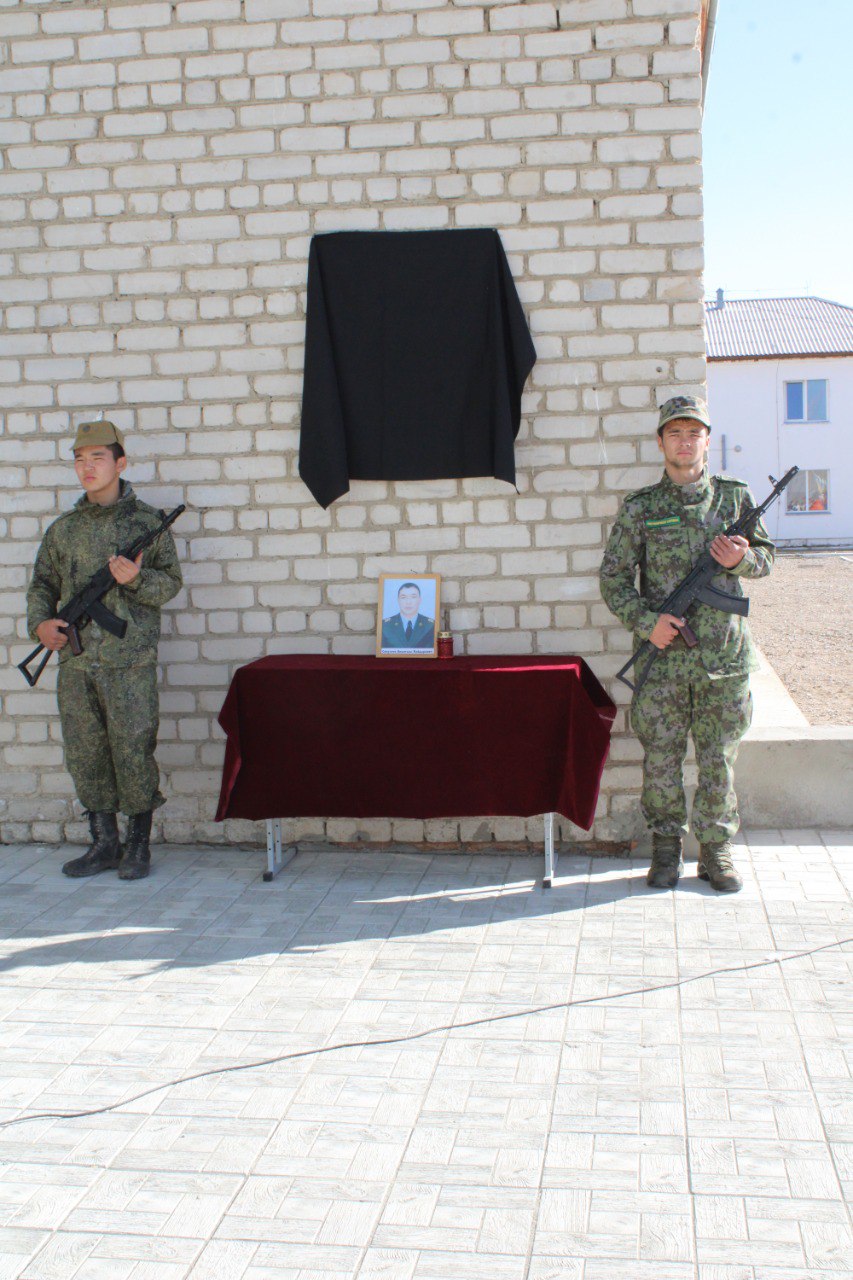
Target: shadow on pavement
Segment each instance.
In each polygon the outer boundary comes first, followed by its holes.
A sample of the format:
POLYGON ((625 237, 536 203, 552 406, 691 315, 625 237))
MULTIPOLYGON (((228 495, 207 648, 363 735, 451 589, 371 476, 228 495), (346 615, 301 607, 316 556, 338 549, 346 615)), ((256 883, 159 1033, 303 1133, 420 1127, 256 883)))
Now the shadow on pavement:
MULTIPOLYGON (((156 848, 152 876, 143 882, 120 882, 112 871, 82 881, 63 877, 60 866, 74 851, 24 848, 6 859, 0 886, 0 972, 30 968, 114 964, 127 967, 126 978, 138 978, 166 968, 186 969, 256 959, 267 966, 290 952, 321 952, 352 941, 382 943, 407 939, 425 940, 450 930, 478 929, 487 924, 540 917, 546 928, 549 918, 614 903, 632 895, 666 897, 645 884, 645 862, 563 853, 553 889, 542 889, 540 857, 426 854, 368 850, 303 852, 270 884, 260 881, 261 860, 256 851, 156 848)), ((707 888, 688 876, 679 888, 708 893, 707 888)))

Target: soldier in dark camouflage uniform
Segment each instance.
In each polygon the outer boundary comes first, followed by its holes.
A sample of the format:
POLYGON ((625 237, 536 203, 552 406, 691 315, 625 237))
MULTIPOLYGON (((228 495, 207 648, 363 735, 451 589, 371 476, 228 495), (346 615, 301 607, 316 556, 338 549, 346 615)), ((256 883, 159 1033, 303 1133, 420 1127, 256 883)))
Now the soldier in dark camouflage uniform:
POLYGON ((643 687, 633 695, 631 722, 645 750, 641 807, 653 835, 653 855, 647 883, 659 887, 674 887, 683 868, 681 850, 687 819, 682 772, 688 737, 692 733, 699 775, 692 815, 692 827, 701 847, 698 874, 720 891, 737 891, 743 883, 732 862, 731 838, 740 826, 732 774, 739 743, 752 718, 749 672, 758 666, 745 618, 699 603, 691 609, 689 623, 700 643, 688 648, 679 632, 684 620, 658 613, 655 606, 667 598, 707 548, 721 566, 713 587, 741 597, 741 579, 767 575, 776 551, 760 521, 748 538, 726 538, 723 530, 755 503, 745 483, 707 472, 710 420, 704 400, 684 395, 665 402, 659 415, 658 438, 666 469, 659 483, 628 494, 612 529, 599 577, 604 600, 625 626, 633 630, 635 647, 648 639, 661 651, 643 687))
POLYGON ((65 864, 63 871, 70 876, 86 876, 117 867, 121 879, 138 879, 149 873, 152 810, 163 803, 154 755, 158 731, 157 650, 160 631, 160 608, 181 589, 182 578, 172 537, 168 529, 133 562, 116 553, 161 522, 159 512, 139 500, 121 476, 126 464, 122 434, 110 422, 82 423, 73 445, 75 469, 85 493, 74 507, 48 527, 39 549, 27 597, 29 634, 50 649, 59 649, 58 699, 66 762, 80 802, 88 812, 93 843, 85 855, 65 864), (122 640, 91 622, 82 633, 83 652, 75 657, 68 646, 64 623, 55 618, 57 609, 108 561, 117 585, 104 598, 104 605, 129 625, 122 640), (125 848, 120 847, 116 813, 129 815, 125 848))

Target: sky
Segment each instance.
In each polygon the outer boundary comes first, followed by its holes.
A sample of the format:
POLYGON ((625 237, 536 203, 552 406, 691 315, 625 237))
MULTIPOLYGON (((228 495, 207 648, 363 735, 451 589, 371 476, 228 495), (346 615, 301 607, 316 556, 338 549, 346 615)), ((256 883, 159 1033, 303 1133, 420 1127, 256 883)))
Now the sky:
POLYGON ((706 260, 704 293, 711 298, 721 286, 728 297, 778 297, 810 294, 853 306, 853 0, 720 0, 705 108, 703 131, 706 260))

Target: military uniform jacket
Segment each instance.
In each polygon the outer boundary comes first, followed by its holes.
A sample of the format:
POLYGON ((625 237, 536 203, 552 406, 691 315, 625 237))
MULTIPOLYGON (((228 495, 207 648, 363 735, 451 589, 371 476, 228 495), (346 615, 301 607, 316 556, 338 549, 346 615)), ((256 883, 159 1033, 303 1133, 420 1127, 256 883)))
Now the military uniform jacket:
MULTIPOLYGON (((756 505, 746 483, 720 475, 709 477, 706 470, 697 482, 684 486, 676 485, 665 472, 659 483, 627 495, 612 530, 600 569, 601 592, 609 608, 635 635, 635 646, 649 638, 662 604, 717 536, 737 518, 756 505), (635 582, 639 571, 639 592, 635 582)), ((699 641, 699 658, 711 679, 746 674, 758 666, 746 619, 697 602, 689 611, 688 620, 699 641)), ((711 583, 717 590, 742 597, 741 579, 768 575, 776 552, 760 520, 747 536, 750 545, 742 561, 732 570, 721 569, 711 583)), ((677 636, 670 649, 683 648, 685 643, 677 636)))
MULTIPOLYGON (((105 565, 110 556, 124 550, 131 542, 160 523, 161 513, 138 499, 127 482, 122 481, 119 500, 109 507, 90 502, 85 494, 72 509, 50 524, 39 548, 27 597, 29 634, 36 640, 36 629, 42 622, 56 616, 57 609, 86 584, 89 578, 105 565)), ((130 584, 118 584, 103 597, 103 605, 128 624, 124 639, 118 639, 91 621, 80 634, 84 652, 75 658, 67 645, 59 651, 60 662, 82 665, 97 663, 119 669, 156 662, 161 607, 181 590, 182 576, 171 532, 167 530, 144 552, 140 572, 130 584)))
POLYGON ((413 621, 413 628, 411 638, 407 640, 405 632, 405 623, 401 614, 397 613, 383 620, 382 629, 382 648, 431 648, 434 643, 434 620, 419 613, 413 621))

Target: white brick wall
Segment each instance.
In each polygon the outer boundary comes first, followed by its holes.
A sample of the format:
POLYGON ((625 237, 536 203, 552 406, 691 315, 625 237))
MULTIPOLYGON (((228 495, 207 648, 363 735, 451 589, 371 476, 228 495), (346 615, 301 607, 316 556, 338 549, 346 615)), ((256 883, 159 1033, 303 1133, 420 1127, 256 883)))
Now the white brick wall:
MULTIPOLYGON (((128 432, 129 477, 150 502, 190 506, 177 530, 187 587, 164 614, 160 756, 169 803, 158 815, 158 834, 175 841, 256 839, 254 823, 212 823, 223 745, 215 718, 234 667, 268 652, 373 652, 375 582, 380 571, 439 571, 458 648, 469 653, 581 652, 605 681, 621 666, 629 641, 601 603, 595 574, 620 495, 656 476, 655 405, 675 390, 703 390, 698 0, 569 0, 506 4, 477 0, 179 0, 178 4, 66 1, 0 9, 0 475, 3 491, 0 555, 0 759, 0 839, 57 840, 82 833, 61 759, 52 675, 28 692, 13 664, 25 654, 24 592, 39 533, 77 497, 65 446, 77 421, 103 408, 128 432), (528 315, 539 357, 523 403, 517 494, 493 479, 396 484, 361 481, 327 513, 314 504, 296 474, 307 251, 315 230, 498 226, 528 315)), ((321 816, 292 823, 293 836, 441 842, 540 839, 537 821, 323 822, 321 816)), ((636 830, 640 756, 620 714, 593 835, 599 842, 624 839, 636 830)))

